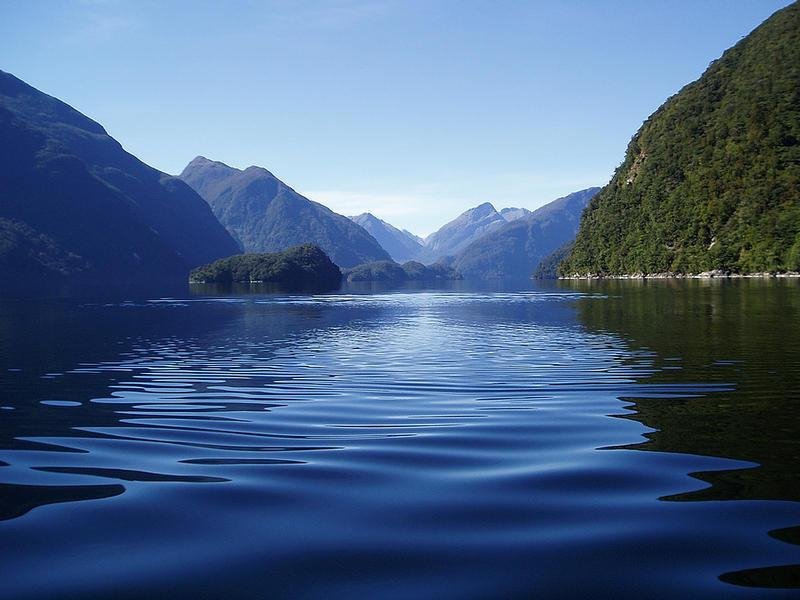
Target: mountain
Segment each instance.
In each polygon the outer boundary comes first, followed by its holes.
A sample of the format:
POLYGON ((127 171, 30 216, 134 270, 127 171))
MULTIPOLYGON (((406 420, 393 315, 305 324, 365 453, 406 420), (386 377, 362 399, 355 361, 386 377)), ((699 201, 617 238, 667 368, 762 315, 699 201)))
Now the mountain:
POLYGON ((239 252, 238 246, 213 215, 206 204, 188 185, 141 162, 107 134, 103 127, 66 104, 39 91, 10 74, 0 70, 0 277, 4 282, 57 281, 140 282, 158 280, 184 281, 191 267, 239 252))
POLYGON ((572 240, 577 232, 583 210, 600 189, 596 187, 576 192, 551 202, 523 217, 513 220, 477 239, 456 255, 450 265, 466 279, 530 278, 541 261, 572 240))
POLYGON ((501 209, 500 214, 505 220, 509 222, 530 215, 532 211, 524 208, 516 208, 510 207, 501 209))
POLYGON ((630 142, 623 162, 610 182, 588 207, 571 254, 559 267, 562 274, 695 273, 717 269, 736 272, 800 270, 800 44, 800 4, 795 3, 774 14, 712 64, 698 80, 686 86, 649 117, 630 142))
POLYGON ((497 212, 492 204, 487 202, 465 212, 455 219, 446 224, 426 238, 424 247, 419 259, 423 263, 430 264, 444 257, 454 255, 485 234, 507 224, 506 220, 501 214, 497 212))
POLYGON ((422 244, 416 236, 407 231, 399 229, 369 213, 364 213, 358 216, 348 217, 362 227, 377 240, 381 247, 385 249, 394 261, 403 262, 417 258, 422 248, 422 244))
POLYGON ((572 251, 574 240, 570 240, 569 242, 561 246, 545 257, 541 260, 534 271, 533 276, 534 279, 559 279, 558 269, 560 264, 572 251))
POLYGON ((389 259, 389 255, 369 233, 346 217, 337 214, 326 207, 303 197, 264 168, 252 166, 242 170, 199 156, 189 163, 179 176, 205 199, 219 220, 238 241, 246 252, 265 252, 278 251, 309 242, 320 246, 338 266, 347 267, 370 261, 389 259))
POLYGON ((287 249, 281 252, 257 254, 242 254, 221 259, 193 270, 189 280, 194 283, 275 283, 294 288, 308 288, 331 289, 336 288, 341 284, 342 273, 338 268, 319 247, 309 244, 287 249))

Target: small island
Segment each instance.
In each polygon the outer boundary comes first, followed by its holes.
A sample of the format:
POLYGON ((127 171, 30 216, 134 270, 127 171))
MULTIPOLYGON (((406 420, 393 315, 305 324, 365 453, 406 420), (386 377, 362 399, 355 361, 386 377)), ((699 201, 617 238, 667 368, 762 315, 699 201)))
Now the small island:
POLYGON ((189 278, 190 283, 217 283, 221 284, 242 283, 273 283, 291 287, 314 287, 332 289, 340 285, 342 277, 341 271, 330 259, 321 248, 312 244, 304 244, 280 252, 243 254, 231 256, 197 268, 192 271, 189 278))
POLYGON ((401 265, 393 261, 376 261, 359 265, 345 271, 344 276, 347 282, 382 282, 394 284, 399 284, 409 282, 421 282, 430 283, 440 281, 457 280, 462 278, 453 268, 442 263, 438 263, 428 266, 416 261, 409 261, 401 265))

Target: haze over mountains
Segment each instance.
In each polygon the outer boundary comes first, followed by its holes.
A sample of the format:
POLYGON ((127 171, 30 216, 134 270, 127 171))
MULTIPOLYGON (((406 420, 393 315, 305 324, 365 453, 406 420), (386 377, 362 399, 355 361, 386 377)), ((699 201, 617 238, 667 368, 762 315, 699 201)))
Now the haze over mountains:
POLYGON ((562 263, 561 272, 567 275, 608 274, 700 273, 715 270, 744 273, 800 270, 800 4, 795 3, 775 13, 711 65, 701 77, 664 103, 644 124, 631 141, 622 164, 611 181, 589 205, 570 256, 562 263))
POLYGON ((551 202, 540 208, 501 225, 474 240, 454 256, 449 264, 466 279, 529 279, 541 261, 575 237, 584 208, 601 188, 593 187, 569 195, 551 202))
POLYGON ((454 255, 471 243, 504 224, 530 215, 531 211, 524 208, 504 208, 498 212, 491 203, 484 203, 466 211, 427 237, 423 239, 406 230, 401 230, 369 213, 365 213, 350 218, 364 228, 374 237, 396 262, 401 263, 411 260, 431 264, 441 259, 454 255))
POLYGON ((429 235, 425 240, 424 248, 419 257, 420 262, 430 264, 442 258, 455 255, 473 241, 506 223, 506 219, 497 211, 491 203, 486 202, 466 211, 453 220, 447 223, 435 232, 429 235))
POLYGON ((394 261, 401 263, 411 260, 416 260, 423 248, 423 240, 417 236, 405 230, 401 230, 369 213, 364 213, 349 218, 362 227, 375 238, 378 242, 389 254, 394 261))
POLYGON ((347 218, 299 194, 264 168, 253 166, 240 170, 198 155, 179 176, 206 200, 219 220, 235 237, 245 252, 272 252, 311 242, 321 247, 338 266, 351 267, 361 263, 389 259, 389 255, 367 231, 347 218))
POLYGON ((75 279, 101 281, 155 281, 183 278, 189 268, 238 252, 237 244, 214 217, 207 204, 186 184, 139 161, 107 134, 103 127, 66 104, 39 91, 10 74, 0 71, 0 277, 7 281, 75 279))

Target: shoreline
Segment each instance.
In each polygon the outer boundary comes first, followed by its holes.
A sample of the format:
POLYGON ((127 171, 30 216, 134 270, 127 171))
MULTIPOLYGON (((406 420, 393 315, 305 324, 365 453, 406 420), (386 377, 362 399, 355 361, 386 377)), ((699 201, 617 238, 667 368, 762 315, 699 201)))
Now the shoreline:
POLYGON ((714 270, 694 274, 668 273, 670 272, 647 274, 643 273, 616 275, 593 274, 565 276, 559 276, 558 280, 635 280, 658 279, 768 279, 791 278, 800 278, 800 272, 796 271, 791 271, 779 273, 762 272, 760 273, 737 273, 714 270))

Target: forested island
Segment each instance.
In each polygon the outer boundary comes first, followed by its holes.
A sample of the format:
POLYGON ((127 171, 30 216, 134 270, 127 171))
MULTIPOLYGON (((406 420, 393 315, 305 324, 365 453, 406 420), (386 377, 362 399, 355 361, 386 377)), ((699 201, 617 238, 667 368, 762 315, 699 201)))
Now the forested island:
POLYGON ((190 283, 275 283, 296 287, 313 287, 336 288, 341 283, 342 274, 340 270, 319 247, 311 244, 304 244, 280 252, 270 253, 255 253, 234 255, 194 269, 189 276, 190 283))
POLYGON ((401 264, 390 261, 376 261, 356 266, 343 272, 346 282, 383 282, 397 284, 408 282, 423 282, 430 283, 440 281, 449 281, 461 279, 460 274, 452 268, 442 263, 438 263, 428 266, 416 261, 411 261, 401 264))

